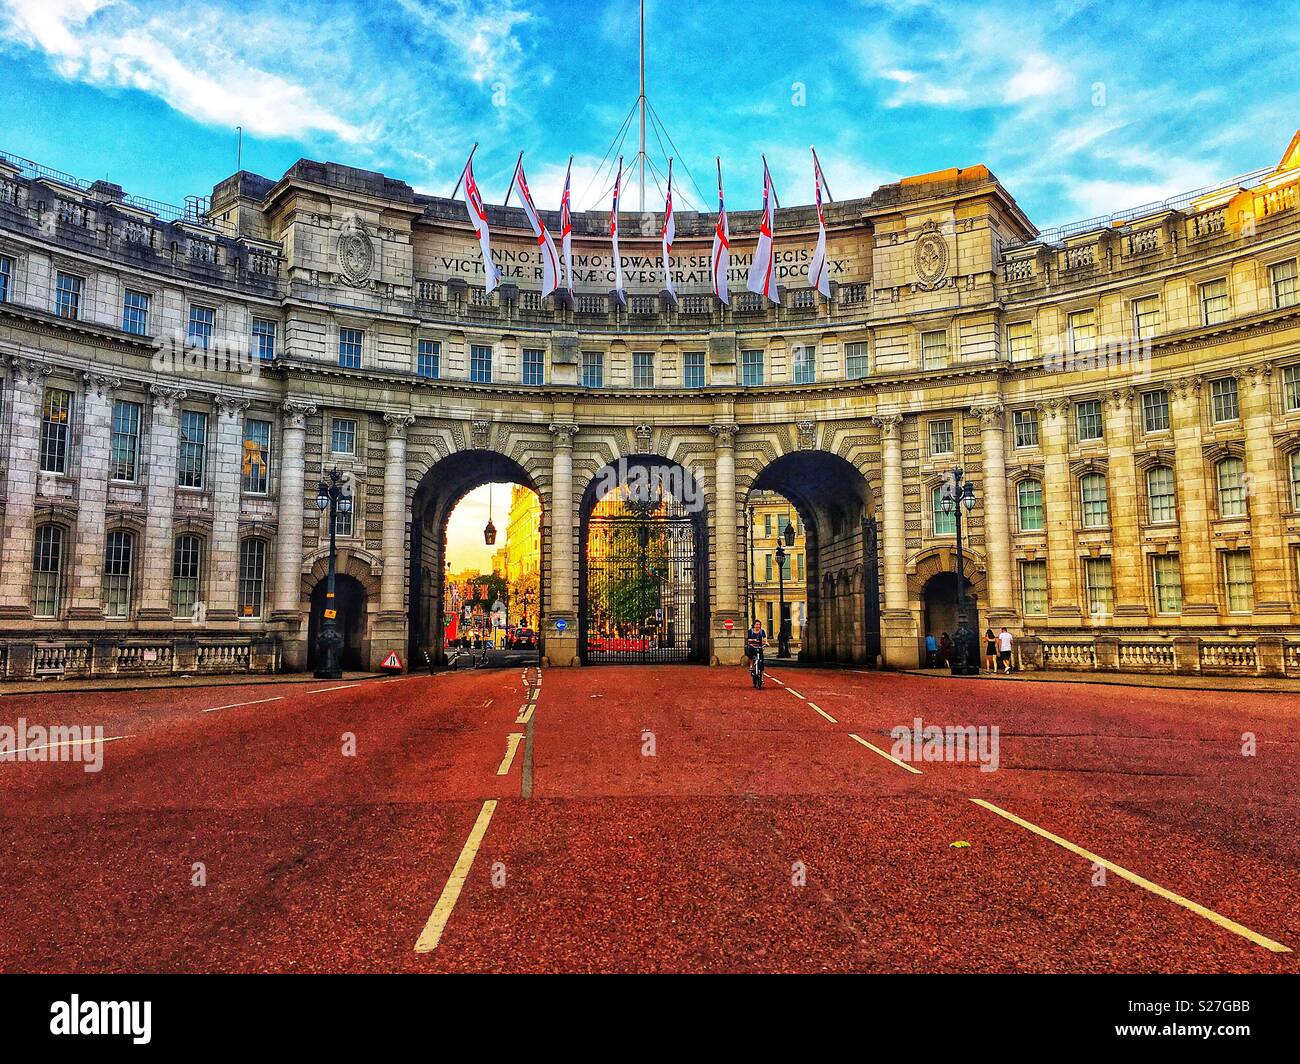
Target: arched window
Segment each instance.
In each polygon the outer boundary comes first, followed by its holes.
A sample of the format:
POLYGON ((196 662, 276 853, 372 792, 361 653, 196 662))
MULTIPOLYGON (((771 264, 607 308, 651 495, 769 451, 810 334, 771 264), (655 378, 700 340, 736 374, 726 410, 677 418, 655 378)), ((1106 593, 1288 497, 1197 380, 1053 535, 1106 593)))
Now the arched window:
POLYGON ((59 616, 62 603, 64 532, 59 525, 41 525, 35 531, 32 580, 32 604, 33 616, 40 618, 53 618, 59 616))
POLYGON ((1019 482, 1017 489, 1017 495, 1019 518, 1019 527, 1021 531, 1038 531, 1044 529, 1043 485, 1039 479, 1026 479, 1019 482))
POLYGON ((1241 458, 1230 456, 1218 461, 1216 469, 1218 508, 1220 517, 1246 516, 1247 512, 1247 505, 1245 475, 1245 464, 1241 458))
POLYGON ((956 522, 955 507, 953 512, 945 512, 942 503, 942 486, 936 486, 932 491, 932 510, 934 535, 956 535, 956 522))
POLYGON ((1173 523, 1176 519, 1176 501, 1173 469, 1166 465, 1157 465, 1147 471, 1147 491, 1149 522, 1154 523, 1173 523))
POLYGON ((199 604, 199 593, 202 558, 202 540, 195 534, 182 534, 174 539, 172 586, 172 609, 174 618, 193 619, 199 604))
POLYGON ((134 537, 129 531, 115 530, 106 535, 102 582, 102 596, 104 616, 108 618, 123 618, 129 616, 131 603, 131 582, 134 552, 134 537))
POLYGON ((263 612, 265 572, 266 568, 267 545, 265 539, 249 538, 240 542, 239 559, 239 577, 238 610, 240 616, 247 618, 260 618, 263 612))
POLYGON ((1080 478, 1080 488, 1082 508, 1083 526, 1088 528, 1105 527, 1109 522, 1109 516, 1106 477, 1102 474, 1094 472, 1086 474, 1080 478))

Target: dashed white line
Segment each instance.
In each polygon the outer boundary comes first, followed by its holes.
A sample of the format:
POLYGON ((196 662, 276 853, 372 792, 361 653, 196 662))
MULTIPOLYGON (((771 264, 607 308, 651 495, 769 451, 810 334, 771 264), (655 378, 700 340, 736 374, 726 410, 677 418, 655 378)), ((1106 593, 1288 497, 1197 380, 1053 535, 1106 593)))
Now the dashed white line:
POLYGON ((853 740, 864 746, 891 762, 913 774, 923 774, 921 771, 902 761, 857 735, 851 733, 849 737, 853 740))
POLYGON ((361 685, 356 683, 316 689, 306 692, 310 694, 315 693, 321 693, 352 688, 361 685))
POLYGON ((208 713, 233 708, 245 706, 261 704, 282 700, 285 696, 276 696, 263 699, 229 704, 205 709, 201 712, 208 713))
POLYGON ((785 685, 785 689, 790 693, 801 700, 805 697, 800 693, 787 685, 785 685))
POLYGON ((70 740, 30 746, 0 759, 1 760, 13 760, 23 755, 39 750, 112 742, 134 737, 132 734, 98 739, 70 740))
POLYGON ((431 914, 414 947, 417 953, 432 952, 439 944, 442 934, 455 906, 487 829, 497 804, 496 800, 485 801, 447 882, 431 914))
POLYGON ((809 700, 808 705, 824 718, 834 724, 838 724, 837 720, 814 703, 809 700))

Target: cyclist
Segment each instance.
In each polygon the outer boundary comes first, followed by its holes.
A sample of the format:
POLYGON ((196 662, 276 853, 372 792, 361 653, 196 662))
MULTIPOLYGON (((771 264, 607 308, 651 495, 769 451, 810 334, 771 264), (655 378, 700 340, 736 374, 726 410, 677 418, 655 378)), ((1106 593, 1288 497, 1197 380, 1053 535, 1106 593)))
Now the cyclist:
POLYGON ((757 617, 753 622, 752 627, 746 632, 745 647, 745 654, 748 660, 748 666, 756 687, 762 686, 763 652, 766 645, 766 633, 757 617))

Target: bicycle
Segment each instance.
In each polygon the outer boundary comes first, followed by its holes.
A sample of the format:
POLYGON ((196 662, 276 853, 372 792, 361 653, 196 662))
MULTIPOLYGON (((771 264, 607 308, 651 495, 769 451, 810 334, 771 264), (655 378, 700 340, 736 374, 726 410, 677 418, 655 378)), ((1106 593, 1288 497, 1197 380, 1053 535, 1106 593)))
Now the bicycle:
POLYGON ((764 652, 760 647, 752 657, 750 667, 751 676, 753 684, 756 689, 761 689, 763 685, 764 661, 764 652))

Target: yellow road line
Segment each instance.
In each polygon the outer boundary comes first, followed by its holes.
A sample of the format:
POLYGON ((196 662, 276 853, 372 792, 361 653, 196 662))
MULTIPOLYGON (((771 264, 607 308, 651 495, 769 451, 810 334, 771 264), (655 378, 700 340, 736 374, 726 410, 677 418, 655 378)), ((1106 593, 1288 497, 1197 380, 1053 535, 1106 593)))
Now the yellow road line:
POLYGON ((535 703, 527 703, 521 707, 515 722, 517 724, 527 724, 532 717, 536 707, 535 703))
POLYGON ((511 733, 507 738, 507 748, 504 756, 497 771, 497 775, 506 775, 509 771, 520 741, 525 737, 522 733, 511 733))
POLYGON ((1085 859, 1101 866, 1130 882, 1191 911, 1215 924, 1275 953, 1290 953, 1291 949, 1205 907, 1171 891, 984 800, 971 797, 972 802, 1085 859))
POLYGON ((792 688, 787 685, 784 685, 786 690, 790 693, 796 697, 800 699, 804 699, 804 696, 792 688))
POLYGON ((809 700, 808 705, 824 718, 834 724, 838 724, 837 720, 814 703, 809 700))
POLYGON ((485 801, 447 882, 431 914, 414 947, 416 952, 425 953, 433 951, 439 944, 442 934, 456 904, 497 804, 496 800, 485 801))
POLYGON ((911 773, 916 774, 923 774, 921 771, 904 762, 855 734, 851 733, 849 737, 855 741, 868 748, 882 757, 911 773))
POLYGON ((201 711, 207 713, 226 709, 259 704, 282 700, 284 696, 275 696, 269 698, 258 700, 229 704, 205 709, 201 711))

